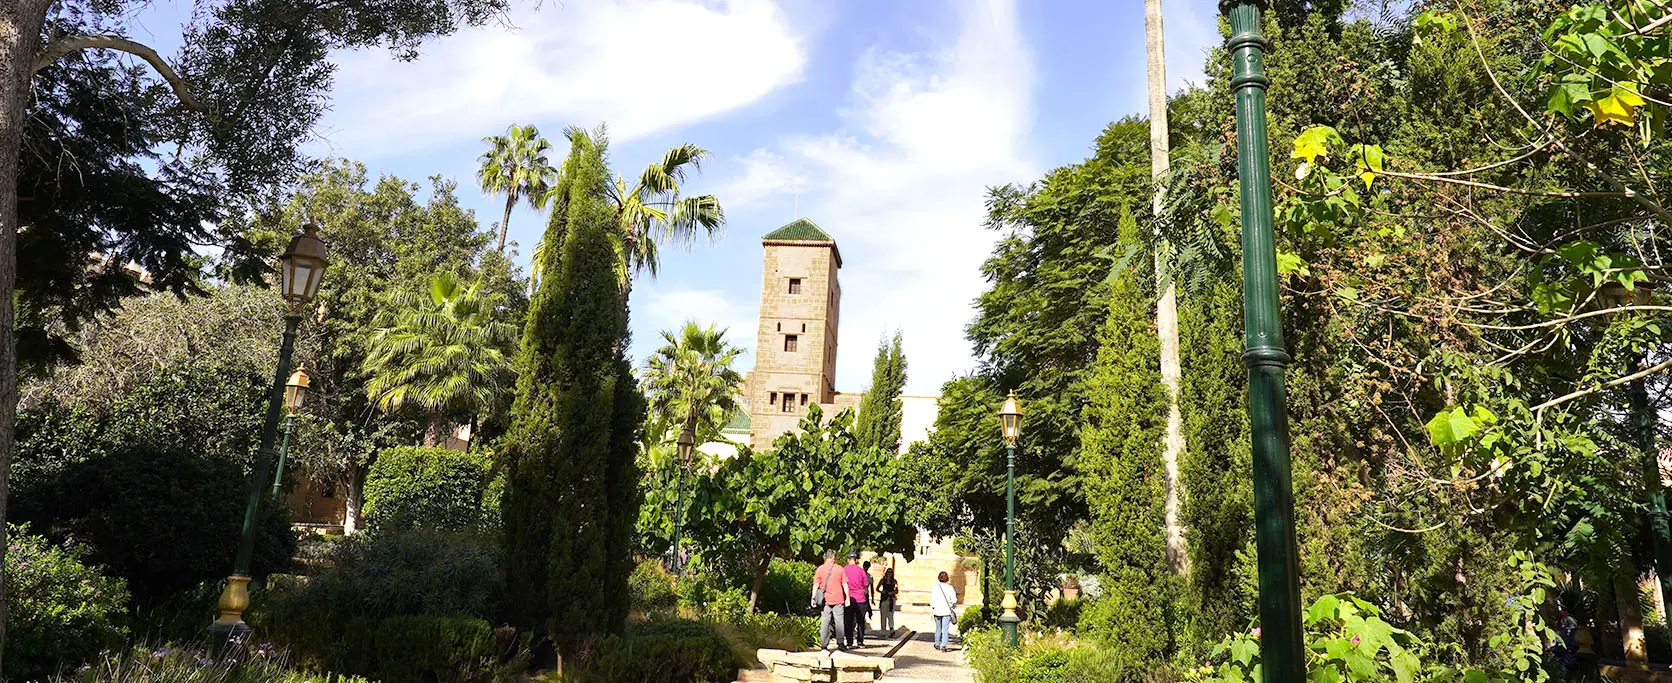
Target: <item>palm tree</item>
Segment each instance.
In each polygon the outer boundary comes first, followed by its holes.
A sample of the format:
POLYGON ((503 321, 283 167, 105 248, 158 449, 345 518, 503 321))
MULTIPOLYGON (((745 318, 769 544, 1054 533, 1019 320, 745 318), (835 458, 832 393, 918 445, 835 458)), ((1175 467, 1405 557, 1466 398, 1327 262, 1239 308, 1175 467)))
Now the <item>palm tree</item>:
MULTIPOLYGON (((1181 389, 1181 369, 1176 287, 1171 278, 1163 277, 1164 289, 1157 303, 1157 330, 1159 339, 1161 379, 1168 396, 1168 413, 1163 452, 1166 477, 1164 509, 1168 565, 1175 573, 1188 574, 1189 561, 1180 514, 1182 491, 1179 463, 1185 447, 1179 398, 1181 389)), ((1145 0, 1145 17, 1152 173, 1154 180, 1153 212, 1156 220, 1160 220, 1164 210, 1165 199, 1163 177, 1167 174, 1170 164, 1169 134, 1161 0, 1145 0)), ((1163 250, 1157 249, 1155 253, 1157 276, 1165 275, 1163 250)))
POLYGON ((478 181, 482 191, 490 195, 503 194, 507 197, 500 228, 498 251, 503 254, 507 239, 509 222, 512 210, 519 200, 526 200, 530 208, 539 209, 544 207, 551 182, 557 173, 546 157, 551 143, 539 135, 537 127, 512 124, 504 135, 483 138, 490 148, 479 157, 478 181))
MULTIPOLYGON (((649 164, 630 188, 625 177, 618 175, 609 188, 609 199, 615 204, 619 221, 618 232, 615 236, 621 275, 625 284, 638 272, 645 269, 654 278, 659 267, 658 248, 660 241, 687 247, 700 231, 711 238, 715 237, 725 222, 724 211, 714 195, 687 197, 680 195, 689 170, 700 172, 702 161, 712 156, 708 151, 689 142, 667 149, 660 161, 649 164)), ((607 128, 600 126, 591 132, 572 126, 564 133, 572 144, 608 147, 607 128)), ((542 241, 535 247, 532 274, 537 280, 546 244, 542 241)))
POLYGON ((517 328, 499 317, 503 296, 483 291, 478 283, 465 287, 457 275, 444 271, 433 274, 425 292, 401 291, 388 296, 385 310, 378 315, 361 371, 368 377, 366 392, 377 408, 387 413, 410 407, 422 410, 427 418, 425 446, 440 445, 448 419, 460 416, 476 416, 493 407, 514 382, 513 356, 517 342, 517 328))
POLYGON ((744 349, 724 340, 725 331, 710 325, 706 328, 693 321, 687 321, 676 336, 671 330, 661 332, 665 344, 647 359, 644 377, 654 413, 671 424, 692 430, 699 444, 719 439, 719 432, 740 408, 742 377, 732 366, 744 349))

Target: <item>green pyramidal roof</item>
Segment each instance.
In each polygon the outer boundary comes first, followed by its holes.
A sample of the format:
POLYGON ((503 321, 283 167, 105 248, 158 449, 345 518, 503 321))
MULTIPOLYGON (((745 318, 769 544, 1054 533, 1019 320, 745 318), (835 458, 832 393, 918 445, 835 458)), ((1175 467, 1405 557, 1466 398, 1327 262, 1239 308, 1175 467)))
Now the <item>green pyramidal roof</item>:
POLYGON ((803 241, 832 242, 835 240, 818 226, 806 218, 799 218, 794 221, 775 230, 765 235, 762 240, 786 240, 803 241))

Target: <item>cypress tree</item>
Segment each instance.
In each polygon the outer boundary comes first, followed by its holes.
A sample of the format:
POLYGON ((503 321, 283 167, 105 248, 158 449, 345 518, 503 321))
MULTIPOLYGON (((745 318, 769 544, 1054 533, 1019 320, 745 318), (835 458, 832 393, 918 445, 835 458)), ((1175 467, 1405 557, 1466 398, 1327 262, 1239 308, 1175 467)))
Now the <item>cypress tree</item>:
POLYGON ((902 347, 902 334, 897 330, 891 341, 885 340, 880 343, 874 362, 871 386, 861 401, 856 432, 863 448, 880 448, 888 453, 899 453, 902 436, 901 426, 903 406, 901 398, 906 380, 906 365, 902 347))
MULTIPOLYGON (((1079 463, 1091 513, 1091 529, 1104 575, 1105 596, 1081 619, 1088 632, 1108 638, 1112 653, 1134 668, 1170 657, 1174 636, 1171 624, 1179 587, 1167 567, 1165 528, 1165 475, 1162 454, 1162 435, 1165 427, 1167 398, 1160 380, 1159 349, 1145 276, 1150 273, 1140 257, 1108 282, 1108 314, 1100 335, 1098 357, 1089 376, 1079 463)), ((1141 243, 1131 211, 1124 211, 1119 222, 1119 243, 1128 249, 1141 243)))
POLYGON ((627 313, 611 233, 617 218, 605 195, 608 177, 603 144, 571 135, 572 145, 545 237, 562 248, 545 250, 544 278, 533 295, 520 359, 521 375, 504 453, 509 481, 504 501, 504 562, 512 623, 527 629, 543 628, 560 650, 572 653, 588 634, 619 632, 624 628, 631 534, 638 507, 632 444, 643 418, 644 405, 626 361, 627 313))

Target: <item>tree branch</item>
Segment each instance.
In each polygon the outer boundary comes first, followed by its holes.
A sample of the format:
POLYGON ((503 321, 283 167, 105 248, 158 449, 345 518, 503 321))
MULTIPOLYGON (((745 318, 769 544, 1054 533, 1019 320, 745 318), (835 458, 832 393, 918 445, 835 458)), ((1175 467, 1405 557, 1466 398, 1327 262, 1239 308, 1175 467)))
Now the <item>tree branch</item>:
POLYGON ((110 35, 75 35, 59 38, 44 46, 31 71, 32 76, 64 56, 77 50, 97 48, 118 50, 137 56, 149 63, 169 84, 184 107, 197 111, 205 111, 206 107, 192 94, 186 81, 153 49, 148 46, 120 36, 110 35))
POLYGON ((1533 411, 1541 416, 1544 410, 1599 391, 1652 375, 1672 367, 1672 359, 1629 375, 1624 376, 1590 388, 1576 391, 1551 400, 1534 407, 1533 411))

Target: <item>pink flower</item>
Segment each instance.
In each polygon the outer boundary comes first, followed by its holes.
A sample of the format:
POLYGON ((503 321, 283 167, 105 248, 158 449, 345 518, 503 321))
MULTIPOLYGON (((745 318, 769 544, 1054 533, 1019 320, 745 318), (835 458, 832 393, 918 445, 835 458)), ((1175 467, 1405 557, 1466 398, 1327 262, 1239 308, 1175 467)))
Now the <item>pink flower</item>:
POLYGON ((1255 638, 1259 638, 1261 635, 1261 627, 1255 627, 1250 630, 1251 635, 1255 638))
POLYGON ((1360 636, 1354 635, 1351 640, 1352 644, 1357 645, 1360 643, 1360 636))

